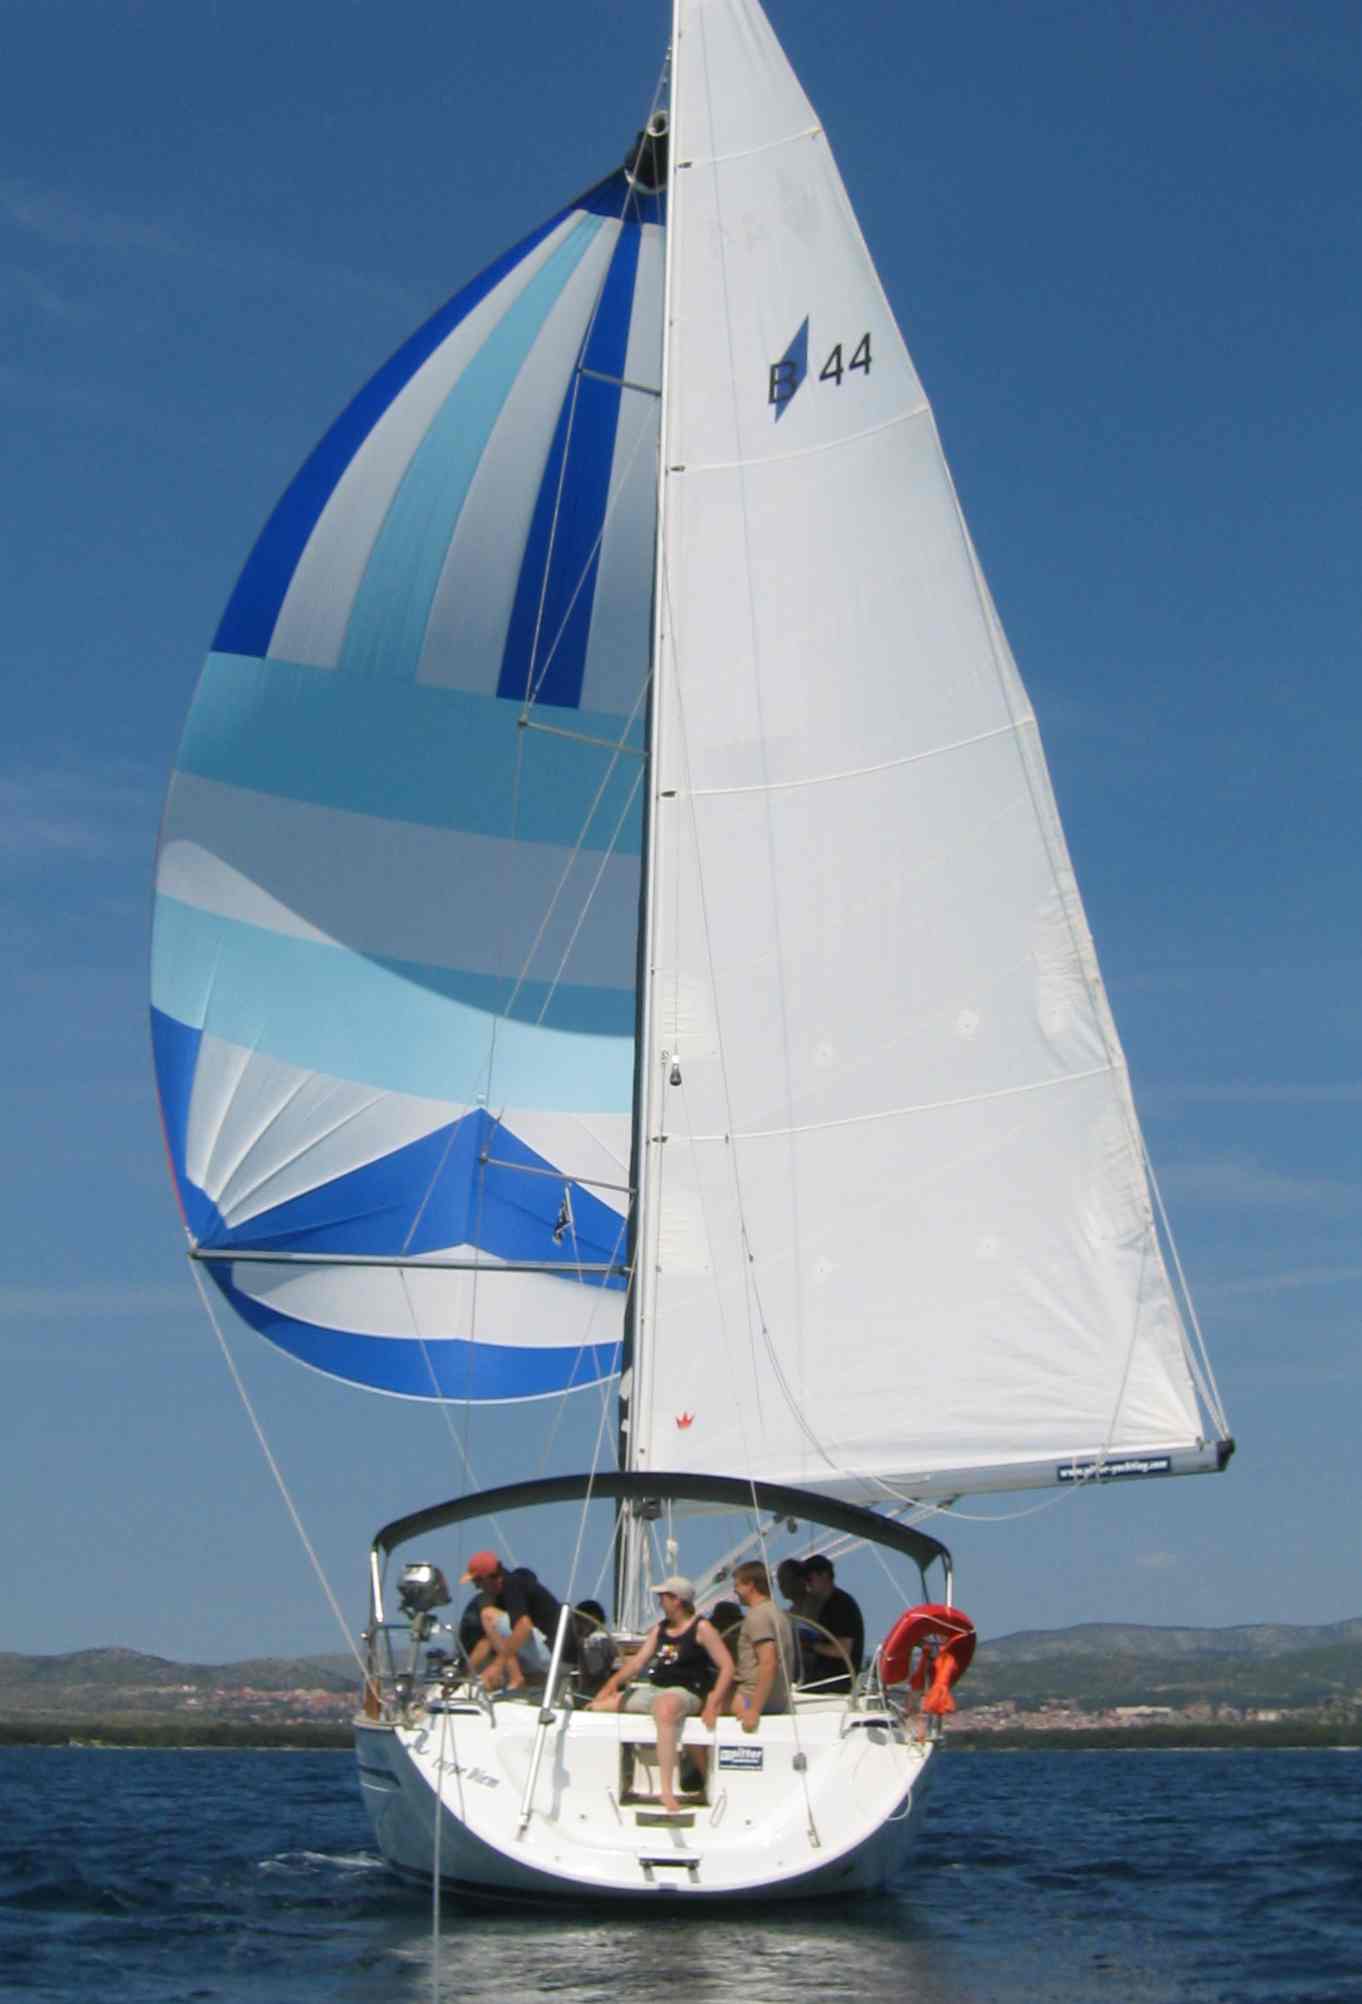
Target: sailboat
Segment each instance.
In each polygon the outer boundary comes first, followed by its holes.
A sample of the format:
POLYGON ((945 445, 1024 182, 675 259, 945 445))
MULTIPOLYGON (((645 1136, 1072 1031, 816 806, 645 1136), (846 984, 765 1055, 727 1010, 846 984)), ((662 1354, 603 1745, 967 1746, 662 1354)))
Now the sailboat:
POLYGON ((926 1528, 963 1495, 1156 1478, 1223 1469, 1233 1444, 1158 1212, 1127 1076, 1028 702, 962 517, 933 418, 815 113, 756 0, 676 0, 668 65, 645 117, 623 123, 617 166, 456 293, 384 366, 323 438, 267 521, 220 622, 172 778, 159 854, 153 952, 154 1055, 173 1173, 204 1298, 305 1365, 383 1395, 460 1404, 615 1397, 591 1466, 416 1508, 378 1533, 370 1557, 369 1663, 356 1728, 361 1783, 382 1852, 399 1872, 494 1894, 626 1900, 806 1897, 882 1888, 900 1869, 943 1749, 938 1718, 913 1695, 903 1641, 924 1640, 937 1693, 960 1666, 949 1552, 926 1528), (710 1758, 680 1817, 657 1812, 652 1719, 584 1710, 569 1670, 565 1610, 534 1702, 489 1695, 446 1650, 449 1555, 473 1523, 544 1503, 611 1513, 618 1635, 638 1635, 691 1527, 730 1511, 764 1557, 815 1527, 915 1570, 922 1598, 848 1691, 796 1690, 788 1713, 685 1730, 710 1758))

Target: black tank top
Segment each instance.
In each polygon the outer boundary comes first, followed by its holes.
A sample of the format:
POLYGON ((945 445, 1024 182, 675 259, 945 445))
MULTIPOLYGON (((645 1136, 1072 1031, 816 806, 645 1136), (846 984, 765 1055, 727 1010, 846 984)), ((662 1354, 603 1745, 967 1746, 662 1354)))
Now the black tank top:
POLYGON ((702 1617, 697 1614, 679 1635, 669 1636, 663 1626, 659 1631, 659 1641, 646 1673, 648 1681, 661 1688, 684 1688, 701 1697, 706 1696, 715 1681, 718 1672, 697 1634, 702 1617))

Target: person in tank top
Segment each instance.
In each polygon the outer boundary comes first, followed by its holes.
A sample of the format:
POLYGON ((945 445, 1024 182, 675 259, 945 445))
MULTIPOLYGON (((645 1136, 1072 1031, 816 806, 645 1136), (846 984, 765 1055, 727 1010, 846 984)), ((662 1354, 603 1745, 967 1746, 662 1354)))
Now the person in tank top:
POLYGON ((697 1716, 712 1733, 735 1676, 732 1658, 710 1621, 695 1612, 693 1582, 679 1575, 666 1579, 652 1590, 661 1603, 661 1615, 636 1652, 619 1666, 592 1701, 591 1711, 651 1712, 657 1725, 659 1797, 663 1810, 674 1814, 680 1807, 675 1791, 677 1751, 684 1720, 697 1716))

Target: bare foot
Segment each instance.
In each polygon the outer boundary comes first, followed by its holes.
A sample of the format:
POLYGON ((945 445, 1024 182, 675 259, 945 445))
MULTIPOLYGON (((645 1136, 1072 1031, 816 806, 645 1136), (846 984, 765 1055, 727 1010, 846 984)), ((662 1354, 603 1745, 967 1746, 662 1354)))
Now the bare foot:
POLYGON ((680 1812, 680 1806, 675 1797, 662 1794, 660 1798, 660 1805, 663 1812, 670 1814, 676 1814, 680 1812))

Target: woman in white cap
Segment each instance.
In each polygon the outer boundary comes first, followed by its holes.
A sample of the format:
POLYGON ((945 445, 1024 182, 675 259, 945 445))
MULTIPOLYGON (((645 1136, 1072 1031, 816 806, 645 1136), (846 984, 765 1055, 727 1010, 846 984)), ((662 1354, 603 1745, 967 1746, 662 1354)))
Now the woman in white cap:
POLYGON ((661 1605, 661 1616, 636 1652, 614 1672, 591 1703, 592 1711, 652 1712, 657 1728, 660 1804, 670 1814, 679 1811, 674 1785, 679 1734, 684 1720, 697 1715, 711 1732, 725 1705, 735 1672, 731 1655, 709 1620, 695 1613, 693 1582, 676 1574, 652 1588, 661 1605))

